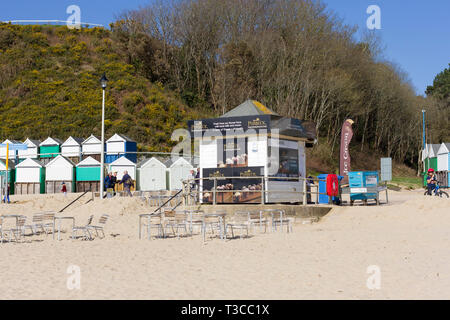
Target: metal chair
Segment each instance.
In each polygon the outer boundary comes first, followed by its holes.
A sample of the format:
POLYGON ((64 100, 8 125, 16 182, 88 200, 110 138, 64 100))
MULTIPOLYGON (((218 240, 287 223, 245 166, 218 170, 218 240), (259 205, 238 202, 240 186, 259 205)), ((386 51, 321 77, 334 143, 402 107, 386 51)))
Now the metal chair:
POLYGON ((24 226, 26 222, 26 218, 25 216, 21 216, 17 218, 16 226, 5 230, 2 227, 1 237, 3 242, 4 236, 6 234, 8 234, 8 241, 11 242, 13 235, 16 242, 24 236, 24 226))
POLYGON ((93 219, 93 215, 91 215, 88 219, 86 225, 82 226, 76 226, 72 228, 72 239, 76 239, 77 232, 79 231, 83 231, 84 239, 87 240, 92 240, 92 237, 89 231, 89 226, 90 228, 93 219))
POLYGON ((144 227, 147 231, 147 239, 150 240, 151 238, 151 229, 153 228, 157 228, 158 230, 158 237, 163 238, 165 237, 164 227, 162 221, 162 213, 157 213, 153 214, 140 214, 139 217, 139 239, 141 239, 142 231, 142 227, 144 227), (142 222, 143 217, 146 222, 142 222))
POLYGON ((99 219, 98 224, 100 225, 88 225, 87 227, 90 229, 94 229, 96 233, 97 236, 100 237, 98 231, 101 231, 102 235, 101 239, 102 238, 105 238, 104 230, 104 226, 105 226, 109 218, 109 215, 105 214, 103 214, 99 219))
POLYGON ((235 212, 231 223, 227 223, 225 229, 225 236, 227 236, 227 232, 229 227, 231 229, 232 237, 232 238, 236 237, 234 235, 234 230, 236 229, 240 229, 241 231, 240 237, 242 240, 244 229, 246 232, 247 239, 249 236, 249 227, 251 223, 249 219, 249 212, 235 212))
POLYGON ((286 225, 287 231, 288 233, 293 231, 292 230, 292 222, 290 218, 286 217, 285 211, 281 209, 266 209, 262 211, 271 214, 271 226, 272 232, 277 230, 277 228, 279 225, 281 233, 283 230, 283 226, 286 225))

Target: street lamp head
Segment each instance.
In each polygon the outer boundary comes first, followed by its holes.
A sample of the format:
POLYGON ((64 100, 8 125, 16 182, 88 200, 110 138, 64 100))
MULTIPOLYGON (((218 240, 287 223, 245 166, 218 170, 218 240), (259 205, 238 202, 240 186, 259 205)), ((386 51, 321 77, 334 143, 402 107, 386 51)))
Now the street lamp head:
POLYGON ((107 80, 106 75, 105 72, 100 80, 102 88, 105 89, 107 85, 108 79, 107 80))

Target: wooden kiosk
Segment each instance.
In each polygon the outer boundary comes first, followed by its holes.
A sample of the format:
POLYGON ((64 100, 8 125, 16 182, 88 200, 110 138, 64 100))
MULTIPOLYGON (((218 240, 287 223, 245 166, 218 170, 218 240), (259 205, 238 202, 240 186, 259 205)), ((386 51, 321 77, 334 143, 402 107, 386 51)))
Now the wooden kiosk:
POLYGON ((302 201, 303 181, 306 175, 306 165, 305 148, 310 147, 315 143, 316 137, 314 125, 297 119, 282 117, 255 100, 248 100, 219 118, 198 120, 192 120, 188 122, 191 137, 198 148, 199 156, 201 202, 205 203, 212 202, 212 194, 215 193, 215 203, 294 203, 302 201), (262 190, 266 191, 262 196, 262 190))

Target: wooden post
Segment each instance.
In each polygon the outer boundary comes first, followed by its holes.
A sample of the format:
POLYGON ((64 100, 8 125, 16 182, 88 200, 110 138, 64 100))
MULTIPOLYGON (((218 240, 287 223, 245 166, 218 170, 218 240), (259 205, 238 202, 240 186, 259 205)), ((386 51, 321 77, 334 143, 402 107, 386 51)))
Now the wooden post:
POLYGON ((302 203, 305 207, 307 204, 307 183, 306 179, 307 178, 303 179, 303 203, 302 203))
POLYGON ((213 195, 213 205, 216 205, 216 191, 217 183, 217 179, 218 178, 214 177, 213 195))
POLYGON ((265 205, 265 179, 263 176, 261 179, 262 186, 261 187, 261 204, 265 205))

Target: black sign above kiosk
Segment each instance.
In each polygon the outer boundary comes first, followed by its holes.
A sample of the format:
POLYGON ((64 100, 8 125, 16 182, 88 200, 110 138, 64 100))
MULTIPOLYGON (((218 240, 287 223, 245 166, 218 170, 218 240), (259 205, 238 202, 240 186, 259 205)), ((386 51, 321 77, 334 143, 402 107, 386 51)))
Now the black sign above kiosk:
POLYGON ((223 135, 230 131, 241 131, 245 132, 252 129, 258 133, 262 129, 268 132, 270 128, 270 115, 260 115, 258 116, 245 116, 241 117, 219 118, 210 119, 194 120, 188 121, 189 131, 193 134, 200 132, 204 133, 206 130, 210 130, 219 132, 223 135))

